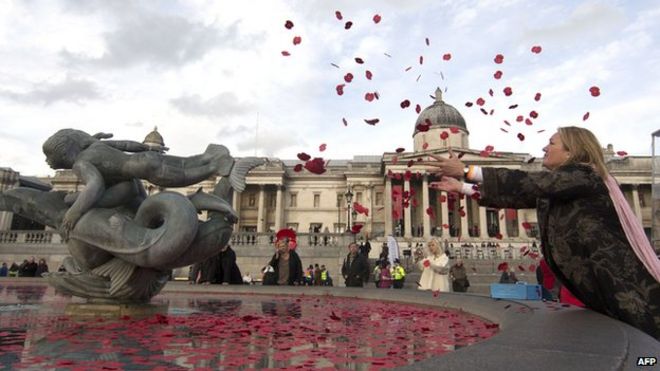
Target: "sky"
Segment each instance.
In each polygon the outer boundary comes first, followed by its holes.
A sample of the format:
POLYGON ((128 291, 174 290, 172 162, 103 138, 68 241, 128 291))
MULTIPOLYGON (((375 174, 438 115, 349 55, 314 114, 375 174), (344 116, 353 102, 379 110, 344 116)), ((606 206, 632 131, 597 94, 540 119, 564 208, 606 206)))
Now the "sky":
POLYGON ((592 130, 603 144, 632 155, 651 154, 651 133, 660 128, 660 68, 660 1, 539 1, 511 0, 458 1, 240 0, 133 1, 79 0, 4 0, 0 12, 0 167, 10 167, 24 175, 51 175, 40 145, 59 128, 76 128, 90 133, 111 132, 115 138, 141 141, 156 125, 172 155, 185 156, 203 152, 208 143, 225 144, 234 156, 256 155, 292 159, 301 151, 328 159, 349 159, 356 155, 381 155, 401 147, 412 150, 417 104, 423 109, 433 103, 431 96, 439 86, 445 102, 457 108, 466 120, 471 148, 480 150, 491 144, 496 151, 519 152, 538 156, 557 126, 578 125, 592 130), (528 118, 532 110, 538 113, 531 126, 515 120, 518 115, 528 118), (485 116, 476 104, 467 108, 466 103, 484 99, 485 116), (377 92, 380 99, 364 100, 368 92, 377 92), (344 94, 338 96, 336 86, 344 83, 344 94), (590 87, 599 87, 600 96, 591 95, 590 87), (376 125, 367 125, 364 119, 380 119, 376 125), (411 106, 402 110, 400 102, 410 100, 411 106), (514 93, 507 97, 502 90, 509 86, 514 93), (350 83, 343 81, 347 73, 354 75, 350 83), (494 62, 497 54, 504 56, 501 64, 494 62), (532 53, 533 46, 541 46, 541 53, 532 53), (497 70, 503 71, 500 80, 493 77, 497 70))

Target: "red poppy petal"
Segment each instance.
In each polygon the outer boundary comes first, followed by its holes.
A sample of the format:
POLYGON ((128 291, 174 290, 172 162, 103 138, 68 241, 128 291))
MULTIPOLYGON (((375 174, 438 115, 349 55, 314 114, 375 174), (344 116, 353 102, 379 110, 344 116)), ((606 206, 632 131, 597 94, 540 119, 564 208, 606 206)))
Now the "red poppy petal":
POLYGON ((375 14, 373 17, 373 21, 376 25, 377 24, 381 21, 382 17, 378 14, 375 14))
POLYGON ((473 103, 471 102, 467 102, 466 101, 465 106, 470 107, 474 106, 473 105, 473 103))
POLYGON ((345 84, 340 84, 336 86, 336 90, 337 94, 341 96, 342 95, 344 94, 343 87, 344 89, 345 84))
POLYGON ((342 20, 343 18, 342 13, 339 11, 335 11, 335 15, 337 19, 338 20, 342 20))
POLYGON ((430 45, 430 41, 428 37, 426 37, 425 40, 426 45, 428 46, 430 45))
POLYGON ((349 21, 348 20, 345 24, 344 28, 347 30, 348 30, 352 27, 353 23, 354 22, 349 21))
POLYGON ((440 137, 442 140, 446 140, 449 136, 449 135, 446 131, 442 131, 440 135, 440 137))
POLYGON ((535 272, 536 270, 536 265, 534 264, 530 264, 528 269, 530 273, 531 272, 535 272))
POLYGON ((416 127, 417 130, 421 132, 427 132, 430 128, 430 124, 424 123, 426 124, 418 124, 416 127))
POLYGON ((297 45, 301 43, 301 36, 295 36, 293 39, 293 45, 297 45))
POLYGON ((419 64, 421 65, 423 64, 423 60, 424 60, 423 56, 420 56, 419 59, 419 64))
POLYGON ((421 106, 418 104, 416 104, 415 110, 418 115, 421 111, 421 106))
POLYGON ((347 120, 344 118, 342 118, 342 121, 344 125, 345 126, 349 125, 348 124, 347 120))
POLYGON ((501 64, 503 62, 504 58, 505 57, 501 54, 497 54, 494 59, 494 62, 497 64, 501 64))
POLYGON ((507 96, 511 96, 513 94, 512 89, 511 87, 505 87, 503 90, 504 94, 507 96))
POLYGON ((294 23, 292 21, 288 20, 285 23, 285 28, 290 29, 294 27, 294 23))
POLYGON ((447 53, 445 54, 444 54, 442 58, 443 58, 444 61, 448 61, 450 60, 452 56, 451 53, 447 53))
POLYGON ((400 103, 400 107, 403 109, 404 109, 410 106, 410 102, 407 98, 406 100, 404 100, 400 103))
POLYGON ((460 129, 459 131, 459 128, 455 127, 450 127, 449 129, 451 133, 455 134, 459 133, 460 129))
POLYGON ((359 64, 363 64, 364 62, 365 61, 361 58, 359 57, 355 57, 357 58, 354 58, 355 62, 359 64))
POLYGON ((520 115, 516 117, 516 121, 518 122, 522 122, 524 120, 524 116, 520 115))
POLYGON ((492 98, 494 95, 494 93, 492 89, 489 89, 488 93, 492 98))
POLYGON ((397 153, 401 153, 405 151, 405 148, 401 147, 398 148, 394 151, 397 153))
POLYGON ((508 133, 508 130, 504 129, 505 128, 500 128, 500 130, 506 133, 508 133))
POLYGON ((541 53, 542 49, 542 47, 537 45, 531 48, 531 52, 537 54, 541 53))
POLYGON ((495 75, 493 75, 495 79, 500 79, 502 77, 503 73, 502 71, 498 70, 493 74, 495 75))
POLYGON ((506 125, 511 126, 511 124, 506 120, 503 121, 506 125))
POLYGON ((325 143, 321 144, 319 147, 319 151, 322 152, 326 150, 327 146, 325 143))
POLYGON ((525 137, 522 133, 519 133, 518 132, 517 137, 520 141, 524 141, 525 137))
POLYGON ((480 106, 483 106, 485 104, 485 100, 484 99, 480 97, 480 98, 477 99, 476 104, 480 106))
POLYGON ((527 118, 525 120, 525 124, 529 126, 533 125, 533 123, 531 119, 527 118))
POLYGON ((615 153, 619 156, 623 157, 628 155, 629 154, 625 151, 618 151, 615 153))
POLYGON ((350 83, 352 81, 353 77, 352 73, 348 73, 344 76, 344 80, 348 83, 350 83))
POLYGON ((365 122, 370 125, 376 125, 379 121, 379 119, 377 118, 373 119, 364 119, 365 122))
POLYGON ((426 142, 424 142, 422 146, 422 149, 425 150, 428 148, 429 144, 426 142))
POLYGON ((592 96, 594 97, 598 97, 600 95, 600 91, 599 87, 596 86, 592 86, 589 90, 592 96))
POLYGON ((535 111, 531 111, 529 114, 530 117, 535 119, 538 118, 538 113, 535 111))
POLYGON ((407 72, 411 70, 413 68, 410 66, 408 67, 403 71, 407 72))
POLYGON ((541 133, 545 131, 545 129, 541 129, 543 130, 538 130, 537 133, 541 133))
POLYGON ((369 92, 365 94, 365 100, 366 100, 370 102, 374 101, 375 95, 372 93, 369 92))
POLYGON ((330 63, 332 66, 339 69, 340 68, 337 64, 333 63, 330 63))
POLYGON ((583 121, 585 121, 589 118, 590 114, 591 113, 587 112, 583 115, 583 118, 582 116, 583 121))
POLYGON ((303 170, 303 166, 302 164, 299 164, 295 165, 293 169, 295 172, 299 172, 303 170))
POLYGON ((308 154, 304 152, 302 152, 297 154, 297 158, 301 160, 302 161, 307 161, 311 159, 311 156, 308 154))
POLYGON ((534 100, 536 101, 540 101, 542 94, 538 92, 535 95, 534 100))
POLYGON ((520 105, 516 104, 513 104, 515 105, 511 105, 507 108, 510 109, 515 109, 520 105))
POLYGON ((367 70, 365 73, 367 79, 370 80, 371 80, 373 75, 371 71, 367 70))
POLYGON ((281 55, 284 56, 289 56, 291 55, 288 51, 284 50, 285 51, 281 51, 281 55))

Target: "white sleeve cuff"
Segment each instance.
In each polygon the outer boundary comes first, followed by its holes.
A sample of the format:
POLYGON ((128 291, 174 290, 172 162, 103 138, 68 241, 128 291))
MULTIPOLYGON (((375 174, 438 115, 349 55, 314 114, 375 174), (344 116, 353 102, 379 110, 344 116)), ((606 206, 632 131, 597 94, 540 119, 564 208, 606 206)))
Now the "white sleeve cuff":
POLYGON ((473 194, 477 192, 471 183, 463 182, 462 185, 462 189, 461 193, 462 193, 468 196, 472 196, 473 194))

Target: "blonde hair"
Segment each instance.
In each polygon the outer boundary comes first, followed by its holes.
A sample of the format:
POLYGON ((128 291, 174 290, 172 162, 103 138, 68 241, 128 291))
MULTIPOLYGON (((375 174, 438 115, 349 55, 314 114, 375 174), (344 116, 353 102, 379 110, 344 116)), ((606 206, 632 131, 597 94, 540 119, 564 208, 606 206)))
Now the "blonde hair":
POLYGON ((431 254, 431 251, 429 247, 432 242, 437 246, 437 254, 440 255, 441 255, 442 251, 441 245, 438 239, 434 238, 432 238, 428 241, 427 245, 427 249, 431 254))
POLYGON ((561 127, 557 129, 564 147, 569 153, 569 159, 564 163, 580 163, 592 165, 597 173, 604 179, 607 177, 608 173, 603 154, 602 148, 598 140, 592 132, 587 129, 572 126, 568 127, 561 127))

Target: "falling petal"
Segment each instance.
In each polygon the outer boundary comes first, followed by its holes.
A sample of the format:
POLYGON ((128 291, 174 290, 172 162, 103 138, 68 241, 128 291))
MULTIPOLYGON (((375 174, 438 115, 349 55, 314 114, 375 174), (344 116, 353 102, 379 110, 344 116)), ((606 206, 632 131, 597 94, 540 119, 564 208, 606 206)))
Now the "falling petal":
POLYGON ((497 54, 494 59, 494 61, 496 64, 500 64, 503 63, 504 57, 502 54, 497 54))
POLYGON ((400 107, 403 109, 404 109, 410 106, 410 102, 407 98, 406 100, 404 100, 400 103, 400 107))
POLYGON ((424 142, 422 146, 422 149, 425 150, 428 148, 429 144, 426 142, 424 142))
POLYGON ((450 60, 452 56, 451 53, 447 53, 443 55, 443 59, 444 61, 448 61, 450 60))
POLYGON ((446 140, 449 136, 449 135, 446 131, 442 131, 440 135, 440 137, 442 140, 446 140))
POLYGON ((511 125, 507 120, 503 120, 503 121, 506 125, 511 126, 511 125))
POLYGON ((524 118, 524 116, 520 115, 516 117, 516 121, 519 122, 523 122, 524 118))
POLYGON ((519 133, 518 132, 517 137, 520 141, 524 141, 525 137, 522 133, 519 133))
POLYGON ((337 64, 333 63, 330 63, 332 66, 339 69, 340 68, 337 64))
POLYGON ((474 106, 473 105, 473 103, 471 102, 467 102, 466 101, 465 106, 470 107, 474 106))
POLYGON ((350 83, 352 81, 353 77, 352 73, 347 73, 344 77, 345 82, 350 83))
POLYGON ((449 128, 451 133, 456 134, 460 132, 459 128, 457 127, 451 127, 449 128))
POLYGON ((376 24, 378 24, 381 20, 382 19, 380 15, 378 14, 377 14, 373 16, 373 22, 376 24))
POLYGON ((398 148, 394 151, 397 153, 401 153, 405 151, 405 148, 401 147, 398 148))
POLYGON ((525 124, 529 126, 532 126, 533 124, 532 120, 528 118, 525 119, 525 124))
POLYGON ((424 60, 423 56, 420 56, 419 59, 419 64, 421 65, 423 64, 423 60, 424 60))
POLYGON ((546 130, 544 129, 540 130, 538 130, 537 133, 542 133, 546 130))
POLYGON ((500 128, 500 130, 506 133, 508 133, 508 130, 504 129, 505 128, 500 128))
POLYGON ((337 19, 338 20, 342 20, 343 18, 342 13, 339 11, 335 11, 335 15, 337 19))
POLYGON ((480 98, 477 99, 476 104, 480 106, 483 106, 485 104, 485 100, 484 99, 480 97, 480 98))
POLYGON ((596 86, 592 86, 589 90, 592 96, 594 97, 598 97, 600 95, 600 91, 599 87, 596 86))
POLYGON ((344 118, 342 118, 342 121, 344 125, 345 126, 349 125, 348 124, 347 120, 344 118))
POLYGON ((289 56, 291 55, 288 51, 284 50, 285 51, 281 51, 282 56, 289 56))
POLYGON ((285 23, 285 28, 290 29, 294 27, 294 23, 292 21, 288 20, 285 23))
POLYGON ((500 79, 502 77, 503 73, 502 71, 498 70, 493 74, 495 75, 493 75, 495 79, 500 79))
POLYGON ((326 150, 327 146, 325 143, 321 144, 319 147, 319 151, 322 152, 326 150))
POLYGON ((356 63, 361 64, 365 63, 363 62, 365 61, 361 58, 357 57, 354 59, 356 63))
POLYGON ((625 151, 618 151, 615 153, 619 156, 623 157, 628 156, 628 153, 625 151))
POLYGON ((530 164, 534 162, 535 161, 535 157, 531 157, 528 161, 527 159, 527 163, 530 164))
POLYGON ((342 95, 344 94, 343 88, 345 87, 345 84, 340 84, 336 86, 336 90, 337 94, 341 96, 342 95))
POLYGON ((297 154, 297 158, 301 160, 302 161, 307 161, 311 159, 311 156, 304 152, 302 152, 297 154))
POLYGON ((518 104, 513 104, 515 105, 511 105, 507 108, 512 109, 516 109, 518 106, 518 104))
POLYGON ((503 90, 504 94, 507 96, 511 96, 513 94, 512 89, 511 87, 505 87, 503 90))
POLYGON ((348 30, 352 27, 353 23, 354 22, 349 21, 348 20, 345 24, 344 28, 347 30, 348 30))
POLYGON ((367 70, 366 69, 365 75, 368 80, 371 80, 373 75, 371 71, 367 70))
POLYGON ((412 69, 412 66, 410 66, 406 68, 405 71, 406 72, 407 72, 412 69))
POLYGON ((417 114, 420 114, 421 110, 421 106, 418 104, 416 104, 415 110, 417 114))
POLYGON ((430 41, 428 37, 426 37, 425 40, 426 45, 428 46, 430 45, 430 41))
POLYGON ((540 101, 542 95, 540 94, 542 93, 537 92, 535 95, 534 100, 538 102, 539 101, 540 101))
POLYGON ((589 118, 590 114, 591 113, 587 112, 583 115, 583 118, 582 116, 583 121, 585 121, 589 118))
POLYGON ((365 122, 370 125, 376 125, 379 121, 379 119, 377 118, 373 119, 364 119, 365 122))
POLYGON ((489 89, 488 93, 492 98, 494 95, 494 93, 492 89, 489 89))
POLYGON ((534 119, 538 118, 538 113, 535 111, 531 111, 529 114, 530 117, 534 119))
POLYGON ((386 53, 384 53, 384 55, 390 58, 392 57, 390 54, 386 53))
POLYGON ((293 169, 295 173, 296 172, 299 172, 303 170, 303 166, 302 164, 298 164, 296 165, 295 165, 293 169))
POLYGON ((416 79, 416 82, 418 82, 421 77, 421 74, 419 74, 416 79))
POLYGON ((531 52, 537 54, 541 53, 542 49, 542 47, 538 45, 531 47, 531 52))
POLYGON ((295 36, 293 39, 293 45, 297 45, 301 43, 301 36, 295 36))

